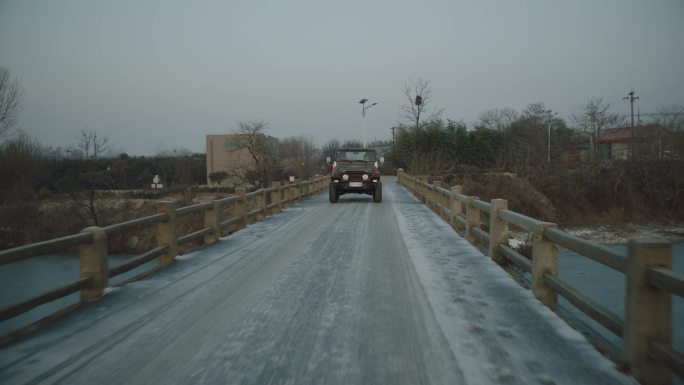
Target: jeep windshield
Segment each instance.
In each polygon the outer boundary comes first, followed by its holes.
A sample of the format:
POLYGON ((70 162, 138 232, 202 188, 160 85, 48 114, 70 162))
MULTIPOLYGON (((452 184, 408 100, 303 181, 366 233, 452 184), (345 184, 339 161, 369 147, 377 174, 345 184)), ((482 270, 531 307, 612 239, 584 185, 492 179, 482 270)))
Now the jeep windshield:
POLYGON ((349 162, 357 161, 374 162, 376 159, 376 154, 374 150, 358 150, 337 150, 336 155, 336 159, 338 162, 343 161, 351 161, 349 162))

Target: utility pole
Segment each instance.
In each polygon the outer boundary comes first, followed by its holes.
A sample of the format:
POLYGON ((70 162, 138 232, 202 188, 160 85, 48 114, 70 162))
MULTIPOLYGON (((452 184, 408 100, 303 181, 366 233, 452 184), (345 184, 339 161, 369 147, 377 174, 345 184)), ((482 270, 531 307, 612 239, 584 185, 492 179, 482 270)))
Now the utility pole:
POLYGON ((397 127, 392 127, 390 128, 392 132, 392 147, 394 147, 395 139, 395 128, 397 127))
POLYGON ((639 99, 639 97, 635 97, 635 92, 632 88, 631 90, 628 94, 628 96, 623 98, 623 100, 628 100, 630 101, 631 119, 631 126, 633 129, 634 125, 634 102, 639 99))

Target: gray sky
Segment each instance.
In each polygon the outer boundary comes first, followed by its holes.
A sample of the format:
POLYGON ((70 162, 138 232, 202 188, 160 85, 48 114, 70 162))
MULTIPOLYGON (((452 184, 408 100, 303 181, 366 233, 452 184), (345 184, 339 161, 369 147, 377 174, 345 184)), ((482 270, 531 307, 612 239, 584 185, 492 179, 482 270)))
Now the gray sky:
POLYGON ((443 117, 473 123, 485 109, 509 107, 520 110, 532 102, 542 101, 565 118, 592 97, 604 97, 617 112, 628 113, 630 105, 621 99, 634 87, 641 112, 654 112, 661 106, 684 105, 684 0, 593 0, 389 1, 255 0, 251 1, 35 0, 0 0, 0 63, 19 79, 25 91, 24 109, 20 117, 20 128, 46 145, 63 146, 73 143, 75 132, 86 127, 109 136, 114 147, 135 155, 151 155, 161 148, 184 147, 196 152, 204 152, 206 134, 229 133, 240 121, 265 119, 276 137, 312 135, 320 145, 335 137, 341 139, 362 139, 361 98, 380 103, 366 112, 367 138, 389 139, 398 117, 404 83, 420 78, 430 81, 434 108, 444 108, 443 117))

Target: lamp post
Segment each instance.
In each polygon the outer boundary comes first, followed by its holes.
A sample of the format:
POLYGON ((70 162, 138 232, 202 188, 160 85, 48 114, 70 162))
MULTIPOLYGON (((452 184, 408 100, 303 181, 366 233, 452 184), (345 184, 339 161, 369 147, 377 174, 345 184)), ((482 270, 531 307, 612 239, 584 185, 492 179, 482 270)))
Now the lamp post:
POLYGON ((359 103, 362 104, 362 117, 363 137, 363 148, 366 148, 366 137, 365 116, 365 111, 371 107, 378 104, 379 103, 373 103, 368 106, 365 106, 365 103, 368 102, 368 99, 364 98, 359 101, 359 103))
POLYGON ((551 113, 554 111, 550 110, 549 110, 542 111, 547 114, 548 120, 548 134, 547 147, 547 163, 551 164, 550 163, 551 153, 551 118, 559 114, 557 112, 551 113))

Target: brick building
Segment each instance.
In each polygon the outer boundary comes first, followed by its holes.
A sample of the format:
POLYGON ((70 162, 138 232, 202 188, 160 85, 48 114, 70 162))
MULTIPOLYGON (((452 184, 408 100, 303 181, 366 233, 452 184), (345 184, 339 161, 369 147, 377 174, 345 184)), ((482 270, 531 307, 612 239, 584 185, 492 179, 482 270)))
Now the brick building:
POLYGON ((207 184, 212 184, 211 175, 218 172, 224 172, 229 176, 222 184, 236 185, 242 183, 248 171, 255 168, 255 162, 248 149, 248 139, 247 135, 242 135, 235 134, 231 135, 206 135, 207 184))

